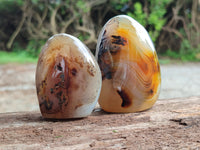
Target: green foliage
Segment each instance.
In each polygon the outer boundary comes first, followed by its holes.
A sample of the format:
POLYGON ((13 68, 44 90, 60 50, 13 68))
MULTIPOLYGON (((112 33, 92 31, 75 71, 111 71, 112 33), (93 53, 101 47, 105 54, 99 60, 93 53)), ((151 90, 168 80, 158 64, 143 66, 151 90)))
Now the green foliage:
POLYGON ((171 50, 167 50, 166 52, 167 53, 163 55, 166 55, 172 58, 176 59, 180 59, 180 54, 176 52, 171 50))
POLYGON ((0 51, 0 64, 15 63, 35 63, 37 62, 37 58, 31 57, 26 51, 14 52, 10 52, 0 51))
POLYGON ((181 59, 184 61, 188 61, 186 60, 192 61, 196 61, 200 60, 200 58, 196 57, 200 54, 200 43, 199 46, 196 48, 192 48, 192 46, 188 40, 184 39, 181 44, 181 47, 179 52, 181 56, 181 59))
POLYGON ((59 135, 57 136, 54 137, 56 138, 61 138, 63 136, 59 135))
POLYGON ((129 2, 129 0, 112 0, 111 2, 111 6, 116 10, 121 10, 124 6, 125 4, 129 2))
POLYGON ((17 8, 18 7, 22 5, 23 5, 23 0, 16 0, 18 1, 14 0, 0 0, 0 12, 5 12, 3 11, 10 12, 16 12, 17 8))
POLYGON ((162 0, 164 1, 156 0, 148 0, 150 7, 149 5, 148 15, 143 9, 143 5, 139 2, 135 2, 133 5, 133 11, 129 11, 127 14, 136 20, 146 28, 147 28, 148 25, 148 30, 153 42, 155 42, 159 35, 162 28, 165 24, 166 22, 166 18, 164 18, 164 16, 166 12, 166 6, 172 1, 170 0, 162 0))
POLYGON ((81 10, 83 11, 81 12, 88 13, 86 12, 90 11, 89 7, 87 7, 86 2, 83 0, 78 0, 76 4, 76 7, 80 9, 81 10))
POLYGON ((161 0, 163 1, 157 0, 147 0, 148 6, 147 11, 144 11, 144 4, 146 2, 142 1, 136 0, 131 3, 133 3, 132 6, 128 6, 129 5, 131 4, 130 1, 126 0, 120 0, 118 1, 115 0, 111 1, 111 3, 114 8, 115 9, 121 11, 125 6, 129 7, 125 13, 130 16, 136 20, 141 24, 148 30, 153 42, 156 42, 157 39, 160 34, 162 28, 165 24, 166 22, 166 18, 164 18, 167 8, 168 4, 173 0, 161 0))
POLYGON ((36 40, 32 39, 34 40, 30 40, 27 45, 26 48, 22 48, 19 43, 15 42, 13 48, 13 52, 17 53, 21 53, 21 51, 25 51, 25 54, 29 56, 30 57, 36 58, 38 57, 43 45, 45 44, 45 41, 43 40, 36 40))
POLYGON ((147 19, 146 21, 147 16, 148 15, 144 13, 142 9, 142 4, 140 2, 136 2, 134 5, 134 13, 128 12, 127 15, 131 16, 133 18, 138 21, 138 22, 144 26, 148 25, 147 24, 147 19))
POLYGON ((183 61, 200 61, 200 44, 198 48, 192 48, 192 47, 189 42, 188 40, 183 40, 181 44, 181 47, 179 51, 177 52, 171 50, 167 50, 166 54, 164 54, 170 57, 175 59, 179 59, 183 61))
POLYGON ((89 35, 88 34, 84 35, 85 34, 79 34, 78 37, 78 39, 82 41, 82 42, 87 40, 88 38, 89 40, 89 35))
POLYGON ((37 3, 38 5, 39 0, 31 0, 32 3, 36 5, 37 3))
POLYGON ((170 59, 162 58, 163 59, 159 59, 159 63, 164 65, 165 64, 170 64, 171 62, 171 60, 170 59))
POLYGON ((114 133, 115 133, 119 132, 116 130, 111 131, 114 133))
POLYGON ((33 39, 35 40, 30 40, 26 48, 26 52, 31 56, 33 57, 37 57, 39 55, 40 51, 42 48, 42 47, 45 43, 45 41, 43 40, 37 40, 33 39))
MULTIPOLYGON (((160 40, 157 40, 161 33, 162 29, 171 18, 169 17, 173 16, 172 7, 175 8, 177 3, 171 0, 110 0, 104 3, 92 6, 92 0, 52 0, 48 1, 38 0, 30 0, 26 1, 22 0, 0 0, 0 49, 6 50, 6 44, 22 18, 23 10, 23 6, 28 5, 27 16, 21 30, 14 41, 14 45, 8 50, 14 52, 14 54, 8 53, 14 57, 14 55, 22 57, 21 56, 34 58, 38 57, 41 48, 45 43, 49 36, 55 33, 66 32, 78 37, 81 41, 86 42, 91 36, 88 32, 77 29, 78 26, 83 26, 89 30, 93 30, 97 37, 103 21, 95 21, 99 19, 104 21, 115 15, 122 14, 127 14, 136 20, 145 27, 148 31, 152 40, 158 48, 160 40), (73 15, 75 18, 65 30, 64 27, 73 15), (56 17, 52 16, 53 12, 56 12, 56 17), (55 21, 55 26, 51 23, 55 21), (59 5, 57 12, 55 10, 59 5), (99 16, 98 19, 94 17, 99 16), (39 35, 37 31, 39 31, 39 35)), ((167 46, 164 44, 159 47, 163 48, 164 46, 165 55, 185 61, 195 61, 200 60, 200 45, 198 48, 198 39, 200 33, 196 33, 194 29, 195 27, 191 20, 192 16, 191 11, 192 1, 183 1, 184 5, 177 14, 184 19, 188 18, 186 26, 189 33, 186 35, 185 27, 184 29, 181 22, 170 28, 177 30, 182 35, 183 39, 173 33, 166 33, 169 31, 162 32, 165 35, 171 34, 165 38, 170 38, 174 36, 174 40, 170 40, 173 46, 177 39, 179 44, 175 48, 169 45, 166 39, 167 46), (171 50, 166 51, 166 46, 171 50), (181 46, 179 43, 182 40, 181 46)), ((0 60, 6 60, 6 56, 0 60)))

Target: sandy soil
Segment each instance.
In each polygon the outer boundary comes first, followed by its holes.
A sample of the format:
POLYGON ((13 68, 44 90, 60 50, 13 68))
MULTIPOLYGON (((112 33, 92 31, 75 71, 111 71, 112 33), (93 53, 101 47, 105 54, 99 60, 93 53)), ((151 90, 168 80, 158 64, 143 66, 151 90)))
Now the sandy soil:
POLYGON ((31 150, 42 149, 67 149, 71 150, 76 149, 83 150, 88 149, 97 150, 142 149, 170 149, 200 149, 200 101, 199 97, 189 98, 168 99, 172 97, 180 97, 199 96, 200 82, 200 64, 161 65, 162 81, 162 87, 159 99, 153 108, 145 112, 124 114, 109 114, 104 112, 99 108, 95 109, 91 116, 83 119, 69 120, 46 120, 42 118, 39 110, 35 88, 35 74, 36 64, 31 64, 21 65, 15 64, 1 65, 0 70, 0 150, 25 149, 31 150), (17 113, 4 113, 6 112, 19 112, 17 113))
POLYGON ((194 98, 178 99, 171 99, 164 101, 159 100, 153 108, 147 111, 138 113, 116 114, 111 114, 103 112, 101 109, 95 109, 91 116, 82 119, 70 120, 47 120, 43 119, 38 111, 36 112, 12 113, 0 114, 0 150, 35 150, 39 149, 66 150, 123 150, 121 149, 131 150, 135 149, 142 150, 170 150, 183 149, 200 150, 200 97, 192 97, 194 98))
POLYGON ((35 87, 35 73, 36 65, 34 64, 21 65, 17 64, 8 64, 6 65, 0 65, 0 113, 5 112, 29 111, 33 110, 37 110, 39 109, 37 99, 35 87))
MULTIPOLYGON (((0 65, 0 113, 7 112, 30 111, 38 111, 39 109, 36 93, 35 86, 35 76, 36 64, 25 64, 21 65, 17 64, 8 64, 6 65, 0 65)), ((162 79, 161 90, 160 94, 159 99, 164 99, 180 97, 200 96, 200 91, 199 93, 200 85, 200 63, 187 63, 185 64, 179 64, 161 65, 161 73, 162 79)))

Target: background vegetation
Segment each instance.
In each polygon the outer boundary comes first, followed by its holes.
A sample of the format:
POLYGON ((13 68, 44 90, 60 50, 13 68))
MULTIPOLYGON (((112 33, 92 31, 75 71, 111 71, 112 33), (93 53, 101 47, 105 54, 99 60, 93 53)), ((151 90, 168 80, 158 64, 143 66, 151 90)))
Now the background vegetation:
MULTIPOLYGON (((30 56, 33 57, 37 57, 41 49, 41 47, 49 37, 55 34, 65 32, 73 35, 77 37, 81 40, 94 52, 99 32, 107 20, 116 15, 122 14, 126 14, 132 17, 141 23, 148 31, 154 43, 158 53, 162 56, 168 56, 179 59, 184 60, 196 61, 200 60, 200 0, 175 0, 177 1, 169 0, 25 0, 0 0, 0 50, 15 53, 10 56, 18 54, 26 57, 30 56)), ((2 52, 0 54, 0 59, 3 60, 3 57, 8 53, 2 52)))

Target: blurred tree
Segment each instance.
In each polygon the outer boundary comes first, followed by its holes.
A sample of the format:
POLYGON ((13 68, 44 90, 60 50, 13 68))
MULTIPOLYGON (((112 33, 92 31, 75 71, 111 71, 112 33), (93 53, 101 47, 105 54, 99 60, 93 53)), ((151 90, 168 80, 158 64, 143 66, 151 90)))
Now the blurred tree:
POLYGON ((139 2, 134 3, 132 12, 128 12, 128 15, 134 18, 140 22, 144 27, 146 27, 154 43, 155 42, 156 42, 157 37, 158 37, 163 26, 165 25, 166 19, 164 16, 167 10, 167 5, 172 1, 170 0, 162 0, 164 1, 156 0, 148 0, 144 1, 143 5, 139 2))
MULTIPOLYGON (((15 2, 14 0, 6 1, 7 0, 4 0, 0 1, 0 48, 2 49, 6 49, 6 43, 9 41, 10 37, 16 29, 19 23, 19 16, 21 19, 22 12, 21 14, 20 5, 20 1, 15 2)), ((13 41, 18 33, 16 31, 15 35, 16 33, 15 37, 13 34, 12 41, 13 41)), ((19 28, 18 30, 20 31, 19 28)))
MULTIPOLYGON (((19 1, 16 9, 20 10, 20 14, 15 18, 20 19, 15 26, 15 30, 10 34, 6 34, 6 31, 5 31, 0 30, 6 37, 6 47, 8 50, 12 48, 13 43, 15 39, 19 34, 23 34, 27 38, 27 42, 31 41, 30 44, 34 40, 47 40, 51 36, 58 33, 67 33, 72 34, 80 38, 84 43, 88 45, 92 44, 95 45, 97 40, 97 33, 94 22, 91 17, 92 8, 93 8, 106 3, 106 0, 76 0, 78 1, 70 0, 28 0, 24 1, 19 1)), ((9 5, 15 5, 15 0, 9 1, 9 5)), ((2 3, 6 8, 8 3, 4 0, 2 3)), ((9 22, 13 23, 11 20, 7 20, 9 22)), ((3 24, 0 27, 2 29, 3 24)), ((10 30, 6 28, 5 28, 5 30, 10 30)))
POLYGON ((25 49, 32 55, 37 55, 41 47, 48 38, 53 35, 59 33, 68 33, 77 37, 85 43, 90 49, 94 50, 96 45, 98 33, 107 20, 116 15, 122 14, 126 14, 132 17, 141 23, 148 31, 159 52, 165 52, 169 49, 173 51, 177 51, 185 54, 193 52, 198 53, 200 40, 200 0, 179 0, 175 1, 169 0, 25 0, 27 1, 19 0, 0 0, 0 49, 9 50, 21 49, 25 49))
POLYGON ((121 1, 114 0, 113 2, 118 5, 116 5, 112 4, 115 6, 115 9, 122 11, 136 20, 145 27, 148 31, 154 43, 157 39, 160 34, 161 31, 166 22, 166 18, 163 16, 165 15, 167 11, 167 7, 171 2, 171 0, 131 0, 133 1, 125 0, 119 0, 121 1))
POLYGON ((96 6, 100 5, 106 2, 106 0, 98 1, 100 0, 76 0, 78 1, 71 0, 61 1, 63 0, 47 1, 32 0, 30 5, 31 7, 28 12, 29 16, 26 23, 26 28, 30 36, 30 39, 46 39, 51 36, 58 33, 68 33, 78 37, 87 45, 94 44, 96 43, 96 36, 97 38, 96 32, 94 26, 95 26, 93 21, 91 17, 91 9, 96 6))
POLYGON ((160 50, 161 51, 169 49, 174 51, 178 51, 181 53, 189 54, 194 52, 195 53, 200 53, 200 1, 198 0, 176 0, 178 1, 173 1, 170 6, 168 13, 166 17, 168 20, 166 24, 163 28, 163 30, 162 34, 160 34, 158 41, 158 46, 160 50))

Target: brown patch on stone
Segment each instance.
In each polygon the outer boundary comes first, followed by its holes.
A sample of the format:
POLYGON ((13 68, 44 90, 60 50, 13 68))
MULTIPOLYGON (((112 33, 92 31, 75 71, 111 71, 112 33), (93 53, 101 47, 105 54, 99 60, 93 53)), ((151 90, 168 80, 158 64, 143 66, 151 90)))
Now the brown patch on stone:
POLYGON ((120 96, 122 98, 122 102, 121 106, 124 107, 129 107, 131 104, 131 100, 126 92, 123 90, 119 91, 121 90, 117 90, 117 92, 120 96))
POLYGON ((155 94, 154 93, 153 89, 150 89, 149 94, 151 95, 155 94))
POLYGON ((76 109, 79 107, 83 106, 83 104, 79 104, 75 106, 75 110, 76 109))
POLYGON ((72 75, 75 76, 76 76, 77 72, 77 69, 76 68, 72 68, 71 71, 72 75))
POLYGON ((93 68, 95 67, 89 64, 87 66, 87 72, 92 76, 94 76, 96 72, 95 68, 93 68))
POLYGON ((74 63, 75 62, 79 64, 82 69, 83 65, 83 58, 81 57, 77 57, 74 59, 74 63))
POLYGON ((112 38, 112 43, 115 44, 124 46, 127 42, 126 39, 120 36, 113 35, 111 36, 112 38))
POLYGON ((53 102, 48 100, 45 100, 44 103, 45 107, 47 110, 51 110, 52 108, 53 102))
POLYGON ((60 71, 62 71, 62 67, 60 62, 57 66, 57 69, 60 71))
POLYGON ((98 61, 102 75, 102 79, 108 78, 106 79, 112 79, 112 59, 109 57, 111 57, 108 52, 103 53, 99 58, 98 61))
MULTIPOLYGON (((67 107, 69 103, 73 103, 73 99, 70 95, 79 88, 79 86, 76 82, 75 78, 77 75, 79 69, 79 65, 77 64, 74 65, 74 61, 65 57, 58 55, 53 60, 50 65, 45 79, 42 83, 44 87, 40 89, 44 92, 39 96, 40 102, 40 108, 42 113, 49 114, 66 113, 64 108, 65 107, 67 107), (51 100, 51 103, 47 103, 45 98, 43 97, 45 97, 51 100)), ((90 70, 88 71, 93 71, 89 68, 90 70)))
POLYGON ((160 71, 160 65, 158 61, 157 63, 157 69, 159 73, 160 71))
POLYGON ((49 51, 53 51, 58 50, 58 51, 63 48, 63 45, 60 45, 56 46, 50 49, 52 50, 49 51))

